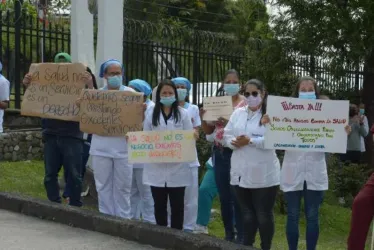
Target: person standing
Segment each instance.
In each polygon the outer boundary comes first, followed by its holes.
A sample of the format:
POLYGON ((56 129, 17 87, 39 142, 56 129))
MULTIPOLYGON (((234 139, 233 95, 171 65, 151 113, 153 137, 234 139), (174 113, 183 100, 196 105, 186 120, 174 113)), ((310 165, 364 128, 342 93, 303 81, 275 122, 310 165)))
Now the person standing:
MULTIPOLYGON (((154 211, 154 203, 151 191, 150 186, 143 184, 143 172, 144 164, 133 164, 133 171, 131 195, 131 218, 139 221, 142 216, 143 221, 153 224, 155 224, 154 211)), ((150 111, 154 109, 154 102, 149 99, 149 95, 151 94, 152 90, 150 86, 146 81, 139 79, 135 79, 130 81, 128 86, 133 89, 137 92, 142 92, 144 95, 144 101, 146 105, 145 116, 146 117, 148 116, 150 111)))
POLYGON ((229 121, 224 130, 224 136, 226 143, 233 151, 231 159, 231 185, 235 187, 236 194, 241 207, 243 222, 243 244, 249 246, 253 246, 258 228, 260 233, 262 250, 270 250, 272 241, 274 234, 274 215, 273 211, 280 182, 280 164, 275 151, 264 149, 264 137, 266 130, 265 126, 261 122, 263 114, 266 114, 266 96, 264 84, 255 78, 246 82, 244 95, 247 99, 248 106, 236 109, 231 116, 229 121))
MULTIPOLYGON (((188 232, 193 232, 196 226, 197 215, 198 211, 198 194, 199 184, 198 171, 200 164, 197 158, 197 149, 196 151, 196 161, 191 163, 190 168, 192 177, 191 186, 186 187, 185 194, 184 230, 188 232)), ((195 138, 197 139, 199 136, 199 129, 201 125, 201 121, 199 113, 199 109, 196 105, 189 103, 189 92, 191 89, 191 82, 187 78, 181 77, 177 77, 172 79, 172 81, 175 85, 177 89, 178 95, 179 106, 186 109, 191 119, 192 124, 195 131, 195 138)))
POLYGON ((359 112, 360 120, 362 120, 365 130, 366 131, 367 131, 366 135, 362 136, 361 139, 361 149, 362 155, 366 152, 365 139, 366 137, 369 133, 369 125, 367 117, 365 113, 365 105, 362 103, 361 102, 359 112))
MULTIPOLYGON (((151 190, 155 205, 155 217, 157 225, 168 227, 167 207, 168 198, 170 200, 171 214, 171 227, 179 230, 183 230, 184 212, 184 202, 185 190, 187 186, 191 185, 191 178, 190 163, 150 163, 143 169, 143 184, 151 186, 151 190)), ((162 131, 181 130, 192 131, 193 127, 189 116, 186 110, 178 106, 178 94, 175 85, 169 80, 163 80, 158 86, 156 96, 156 102, 154 108, 147 115, 144 122, 144 131, 162 131)))
MULTIPOLYGON (((42 119, 42 133, 44 145, 44 159, 45 169, 44 184, 47 194, 48 199, 53 202, 61 203, 61 199, 58 178, 58 174, 62 166, 70 173, 68 176, 68 180, 71 184, 70 195, 68 204, 74 206, 82 206, 81 198, 82 182, 81 174, 82 172, 83 134, 80 130, 79 126, 79 122, 67 121, 52 119, 42 119)), ((66 53, 58 53, 55 57, 55 63, 62 62, 70 63, 71 61, 70 55, 66 53)), ((87 88, 93 89, 93 81, 91 76, 87 71, 84 78, 87 88)), ((23 84, 26 89, 30 85, 32 78, 32 73, 27 73, 23 80, 23 84)))
POLYGON ((2 74, 3 66, 1 62, 0 63, 0 133, 3 133, 3 124, 4 110, 8 108, 9 104, 10 90, 10 83, 2 74))
MULTIPOLYGON (((316 249, 319 236, 319 210, 323 200, 324 193, 328 188, 328 179, 326 161, 324 152, 318 152, 296 151, 286 150, 285 153, 281 170, 281 189, 284 193, 287 204, 287 217, 286 232, 289 250, 297 250, 299 237, 299 223, 301 200, 304 197, 304 206, 307 225, 306 226, 306 241, 307 249, 313 250, 316 249)), ((307 99, 312 100, 319 99, 319 93, 316 80, 312 77, 306 76, 299 79, 296 85, 293 97, 303 99, 307 99)), ((270 123, 270 118, 266 114, 261 122, 264 124, 270 123)), ((350 131, 350 127, 347 125, 345 129, 348 134, 350 131)))
MULTIPOLYGON (((128 150, 126 136, 101 136, 94 134, 92 138, 90 153, 92 157, 92 165, 96 187, 98 195, 99 211, 102 213, 129 219, 131 218, 131 208, 130 201, 133 170, 132 164, 128 163, 128 150)), ((135 92, 132 88, 127 87, 123 85, 123 66, 118 60, 110 59, 102 64, 100 68, 100 77, 106 79, 107 85, 100 90, 111 90, 135 92)))
MULTIPOLYGON (((235 241, 234 224, 236 227, 237 233, 236 242, 241 243, 243 239, 242 230, 242 219, 239 204, 234 193, 234 191, 230 184, 230 173, 231 165, 230 161, 232 154, 232 149, 226 146, 225 146, 223 137, 224 135, 224 128, 229 120, 221 118, 212 124, 205 121, 202 122, 202 129, 206 135, 211 135, 215 130, 216 134, 213 149, 213 162, 217 187, 221 203, 221 214, 225 230, 225 240, 230 241, 235 241)), ((246 105, 245 97, 239 94, 240 85, 239 82, 239 73, 235 70, 228 70, 224 76, 223 85, 220 89, 218 95, 222 94, 232 97, 233 108, 239 108, 246 105)), ((204 120, 204 110, 201 111, 202 120, 204 120)))

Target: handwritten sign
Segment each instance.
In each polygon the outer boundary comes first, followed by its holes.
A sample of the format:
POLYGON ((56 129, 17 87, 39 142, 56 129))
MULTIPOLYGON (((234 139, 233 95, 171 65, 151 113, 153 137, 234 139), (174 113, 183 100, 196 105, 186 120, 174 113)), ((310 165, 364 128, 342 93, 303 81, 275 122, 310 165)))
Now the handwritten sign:
POLYGON ((174 130, 172 131, 163 131, 141 132, 134 132, 128 133, 129 138, 128 141, 129 163, 162 163, 185 162, 191 162, 196 160, 196 155, 194 131, 174 130))
POLYGON ((348 125, 349 101, 313 100, 306 100, 295 98, 280 97, 274 96, 269 96, 267 103, 268 108, 267 112, 270 118, 271 122, 267 127, 265 139, 265 148, 272 149, 306 151, 312 151, 338 153, 345 153, 347 145, 347 135, 345 131, 345 126, 348 125))
POLYGON ((222 96, 220 97, 208 97, 204 98, 203 103, 203 107, 206 112, 204 115, 204 120, 209 121, 216 121, 221 117, 228 119, 229 119, 233 111, 232 101, 232 97, 230 96, 222 96))
POLYGON ((107 136, 125 136, 127 132, 136 131, 142 131, 143 112, 143 105, 144 97, 141 93, 126 91, 93 90, 92 90, 83 90, 80 99, 80 130, 86 133, 107 136))
POLYGON ((32 80, 24 95, 21 108, 21 114, 23 115, 71 121, 79 121, 79 108, 76 104, 76 101, 79 97, 82 90, 85 86, 84 79, 86 68, 83 64, 77 63, 66 63, 62 64, 48 63, 44 63, 40 64, 32 64, 29 71, 32 75, 32 80))

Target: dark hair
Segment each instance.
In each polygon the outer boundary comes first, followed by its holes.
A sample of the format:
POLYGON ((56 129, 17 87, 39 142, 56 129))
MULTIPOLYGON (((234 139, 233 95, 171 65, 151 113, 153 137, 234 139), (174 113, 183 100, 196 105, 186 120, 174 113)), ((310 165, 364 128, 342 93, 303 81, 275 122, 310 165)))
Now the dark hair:
MULTIPOLYGON (((245 85, 245 89, 246 89, 248 85, 252 85, 256 86, 256 88, 260 90, 264 95, 261 107, 261 112, 263 117, 266 114, 267 110, 267 100, 268 94, 265 87, 264 83, 257 79, 250 79, 245 85)), ((261 119, 259 124, 262 125, 261 121, 261 119)))
POLYGON ((176 100, 171 106, 171 110, 175 123, 177 123, 180 119, 181 114, 180 113, 178 99, 178 94, 175 86, 170 79, 165 79, 160 82, 157 89, 156 96, 156 101, 153 113, 152 120, 152 125, 156 127, 160 124, 160 117, 162 105, 160 101, 161 99, 160 95, 161 91, 164 86, 169 86, 173 88, 176 100))
POLYGON ((223 96, 225 95, 224 86, 224 82, 228 75, 234 74, 239 80, 240 78, 240 76, 237 70, 233 69, 231 69, 226 71, 222 80, 221 86, 220 87, 217 91, 216 96, 223 96))
POLYGON ((293 97, 298 98, 299 96, 299 92, 300 86, 303 81, 312 81, 312 82, 314 86, 315 92, 317 99, 319 99, 320 93, 319 89, 317 85, 317 83, 315 79, 309 76, 305 76, 301 78, 300 77, 295 86, 294 92, 292 96, 293 97))
POLYGON ((90 72, 90 74, 92 78, 94 89, 98 89, 96 78, 92 71, 88 66, 86 69, 86 70, 89 74, 90 72))

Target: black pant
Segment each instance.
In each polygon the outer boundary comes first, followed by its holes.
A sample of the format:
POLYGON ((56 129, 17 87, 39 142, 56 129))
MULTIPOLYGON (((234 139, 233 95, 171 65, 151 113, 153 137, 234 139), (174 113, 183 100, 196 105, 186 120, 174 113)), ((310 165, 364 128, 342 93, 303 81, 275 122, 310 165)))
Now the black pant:
POLYGON ((171 213, 171 228, 182 230, 183 229, 184 215, 184 205, 185 187, 177 187, 173 188, 169 187, 157 187, 151 186, 151 190, 154 201, 154 205, 155 217, 157 225, 164 226, 166 227, 168 225, 167 206, 168 197, 170 201, 171 213))
POLYGON ((340 160, 345 163, 351 162, 349 163, 359 164, 361 161, 361 151, 347 151, 346 154, 341 154, 340 156, 340 160))
POLYGON ((278 186, 276 186, 265 188, 252 189, 242 188, 236 185, 235 189, 238 200, 241 207, 243 222, 243 229, 244 233, 243 240, 244 245, 253 246, 255 239, 257 229, 259 229, 261 241, 261 250, 270 250, 272 241, 274 234, 274 216, 273 211, 275 203, 278 186))

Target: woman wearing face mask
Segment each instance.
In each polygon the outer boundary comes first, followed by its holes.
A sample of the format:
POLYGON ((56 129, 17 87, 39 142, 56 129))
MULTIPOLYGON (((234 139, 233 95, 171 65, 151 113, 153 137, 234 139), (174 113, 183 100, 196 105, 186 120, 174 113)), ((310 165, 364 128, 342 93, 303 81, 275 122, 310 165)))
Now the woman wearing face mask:
MULTIPOLYGON (((167 209, 168 198, 170 200, 171 214, 171 227, 179 230, 183 230, 184 210, 184 204, 185 188, 190 185, 192 178, 190 168, 190 163, 150 163, 144 168, 143 177, 143 183, 150 186, 155 205, 155 216, 157 225, 164 226, 168 226, 167 209)), ((156 96, 156 102, 154 108, 148 113, 144 123, 144 131, 158 131, 185 130, 190 131, 194 129, 187 111, 178 105, 178 94, 175 85, 169 80, 163 80, 158 86, 156 96)))
POLYGON ((243 244, 249 246, 253 246, 258 228, 260 233, 262 250, 270 250, 272 241, 274 234, 274 217, 273 210, 279 183, 280 165, 275 150, 270 150, 264 149, 264 137, 266 129, 261 122, 261 118, 266 112, 266 95, 263 83, 256 79, 252 79, 247 82, 244 94, 247 99, 248 106, 236 109, 230 118, 229 122, 225 128, 224 136, 226 143, 233 151, 231 159, 231 185, 235 187, 236 194, 241 207, 243 222, 243 244))
MULTIPOLYGON (((299 230, 299 222, 301 199, 304 198, 304 207, 307 224, 306 233, 306 242, 308 250, 315 250, 319 235, 319 210, 323 200, 324 191, 328 189, 328 179, 325 156, 325 152, 316 152, 294 151, 286 150, 285 153, 281 171, 281 189, 283 190, 287 204, 287 219, 286 232, 289 248, 289 250, 295 250, 298 248, 299 230)), ((293 97, 312 100, 319 99, 319 94, 316 80, 311 77, 301 77, 297 83, 293 97)), ((271 118, 265 115, 262 121, 262 124, 269 123, 271 118)), ((351 128, 347 126, 346 130, 348 134, 351 128)))
MULTIPOLYGON (((186 187, 185 194, 185 200, 184 223, 184 230, 188 232, 192 232, 196 226, 197 213, 198 207, 198 190, 199 186, 198 179, 198 169, 200 165, 198 160, 196 156, 196 161, 190 164, 190 168, 192 176, 192 182, 190 186, 186 187)), ((191 104, 188 99, 191 86, 191 82, 187 78, 181 77, 177 77, 172 79, 172 81, 175 85, 177 89, 178 95, 179 106, 186 109, 191 119, 192 124, 195 131, 195 137, 197 138, 199 134, 199 129, 201 125, 201 122, 199 114, 199 108, 195 105, 191 104)), ((197 151, 196 154, 197 157, 197 151)))
MULTIPOLYGON (((223 137, 224 135, 224 128, 228 121, 221 117, 219 120, 212 124, 205 121, 202 122, 202 128, 206 135, 210 135, 215 131, 216 134, 213 149, 213 162, 217 187, 221 203, 221 214, 225 230, 225 240, 230 241, 235 241, 234 224, 236 224, 237 233, 238 233, 236 241, 241 244, 242 240, 242 225, 241 227, 242 220, 239 205, 232 188, 230 184, 230 170, 231 166, 230 161, 232 153, 232 149, 225 146, 223 137)), ((246 105, 245 97, 239 94, 239 73, 235 70, 228 70, 224 77, 223 92, 224 94, 232 97, 233 108, 239 108, 246 105)), ((201 110, 201 115, 203 121, 204 111, 205 110, 201 110)))
MULTIPOLYGON (((99 207, 99 211, 103 213, 128 219, 131 218, 131 211, 130 200, 133 170, 132 165, 128 163, 128 159, 127 142, 125 136, 101 136, 94 134, 92 138, 90 153, 92 157, 92 165, 98 197, 99 207)), ((102 64, 100 70, 100 77, 105 78, 107 83, 101 90, 115 90, 136 92, 131 88, 123 86, 123 66, 119 61, 111 59, 102 64)))
MULTIPOLYGON (((142 216, 143 221, 153 224, 155 224, 154 213, 154 204, 151 192, 150 186, 143 184, 143 170, 144 164, 133 164, 133 171, 131 195, 131 218, 139 221, 142 216)), ((150 85, 145 81, 140 79, 136 79, 131 81, 130 81, 128 86, 138 92, 142 92, 144 95, 144 101, 146 105, 145 118, 151 110, 153 110, 155 103, 148 98, 152 92, 150 85)))

